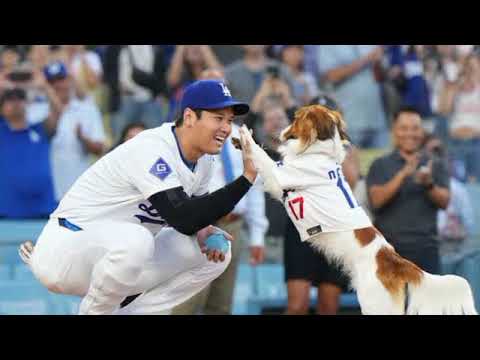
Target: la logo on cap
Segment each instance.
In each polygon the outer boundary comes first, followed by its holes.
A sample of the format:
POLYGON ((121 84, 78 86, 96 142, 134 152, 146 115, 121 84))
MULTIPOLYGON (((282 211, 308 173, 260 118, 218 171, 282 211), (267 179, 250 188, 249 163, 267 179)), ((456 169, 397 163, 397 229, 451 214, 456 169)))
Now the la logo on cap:
POLYGON ((219 83, 219 84, 222 88, 224 96, 231 97, 232 97, 231 93, 227 86, 223 83, 219 83))

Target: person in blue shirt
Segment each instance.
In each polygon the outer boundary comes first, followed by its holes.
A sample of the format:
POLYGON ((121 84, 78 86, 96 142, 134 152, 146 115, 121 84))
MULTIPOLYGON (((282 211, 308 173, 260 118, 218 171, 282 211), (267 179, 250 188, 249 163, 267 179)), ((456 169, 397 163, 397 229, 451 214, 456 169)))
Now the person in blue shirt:
POLYGON ((391 45, 386 48, 387 57, 391 68, 397 67, 399 69, 395 74, 396 83, 401 83, 399 90, 401 93, 403 106, 410 106, 416 108, 422 117, 428 117, 432 115, 432 111, 430 97, 430 91, 425 78, 422 60, 419 55, 414 45, 405 46, 399 45, 391 45))
POLYGON ((42 122, 32 125, 27 122, 26 109, 27 98, 25 88, 17 87, 6 89, 0 97, 0 194, 0 217, 11 219, 29 219, 46 218, 57 206, 54 195, 50 163, 50 139, 56 130, 58 119, 62 109, 61 105, 53 90, 46 81, 42 73, 36 75, 32 84, 36 87, 45 90, 52 104, 52 109, 46 119, 42 122))

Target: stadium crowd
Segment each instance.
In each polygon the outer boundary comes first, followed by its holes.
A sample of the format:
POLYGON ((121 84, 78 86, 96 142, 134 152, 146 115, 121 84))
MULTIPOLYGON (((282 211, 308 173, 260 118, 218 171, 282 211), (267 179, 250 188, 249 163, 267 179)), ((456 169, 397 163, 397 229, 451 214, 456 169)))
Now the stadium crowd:
MULTIPOLYGON (((422 246, 419 234, 408 234, 410 245, 403 255, 421 263, 419 252, 425 256, 427 247, 435 246, 433 257, 457 255, 466 245, 473 226, 473 209, 465 185, 480 182, 480 90, 480 47, 475 45, 127 45, 1 45, 0 51, 0 219, 46 219, 77 178, 98 158, 142 131, 176 119, 178 105, 184 88, 196 80, 210 78, 223 79, 234 97, 251 104, 251 113, 236 119, 237 124, 245 123, 254 130, 254 137, 274 159, 278 159, 279 132, 288 125, 298 107, 315 103, 338 109, 345 118, 354 148, 344 165, 344 173, 358 200, 374 219, 378 215, 380 229, 389 210, 381 207, 376 196, 372 199, 371 187, 388 182, 385 156, 404 144, 396 128, 405 122, 405 131, 414 131, 404 113, 420 118, 422 153, 427 159, 442 164, 446 170, 441 182, 450 189, 449 205, 433 209, 435 218, 411 217, 405 209, 395 214, 398 223, 385 225, 393 241, 406 236, 391 230, 405 222, 420 221, 417 228, 432 229, 425 237, 436 240, 422 246)), ((328 264, 299 268, 294 265, 312 256, 312 262, 326 262, 309 253, 310 249, 291 249, 299 242, 281 205, 260 190, 221 222, 220 226, 240 232, 251 263, 255 265, 275 257, 269 252, 267 239, 285 241, 286 278, 289 296, 288 313, 305 313, 310 285, 318 287, 319 301, 317 313, 334 314, 338 309, 338 297, 346 288, 345 279, 328 264), (249 203, 259 208, 252 212, 249 203)), ((233 261, 225 280, 214 284, 196 300, 178 309, 177 313, 230 313, 237 261, 233 261)), ((412 203, 424 196, 405 184, 404 198, 412 203), (413 191, 413 200, 406 192, 413 191)), ((222 151, 223 169, 239 166, 237 160, 228 165, 222 151)), ((231 181, 227 173, 224 181, 231 181)))

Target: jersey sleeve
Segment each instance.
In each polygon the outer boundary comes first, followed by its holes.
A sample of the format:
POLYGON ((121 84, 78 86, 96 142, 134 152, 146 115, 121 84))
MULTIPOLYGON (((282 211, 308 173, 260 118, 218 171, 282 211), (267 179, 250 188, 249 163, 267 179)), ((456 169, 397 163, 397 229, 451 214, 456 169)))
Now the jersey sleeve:
POLYGON ((146 199, 159 192, 182 186, 180 180, 178 173, 178 165, 172 152, 166 145, 164 150, 160 149, 156 151, 151 150, 160 144, 144 141, 138 141, 125 149, 126 153, 124 168, 133 186, 139 190, 146 199))

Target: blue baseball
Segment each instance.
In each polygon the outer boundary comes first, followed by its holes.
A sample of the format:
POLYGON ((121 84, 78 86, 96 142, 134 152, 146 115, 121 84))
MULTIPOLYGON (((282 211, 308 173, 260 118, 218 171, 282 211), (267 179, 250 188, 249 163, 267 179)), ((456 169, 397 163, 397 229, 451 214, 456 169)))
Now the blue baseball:
POLYGON ((229 247, 229 242, 226 238, 222 233, 216 233, 211 235, 206 239, 205 244, 208 250, 216 250, 220 251, 224 254, 228 253, 229 247))

